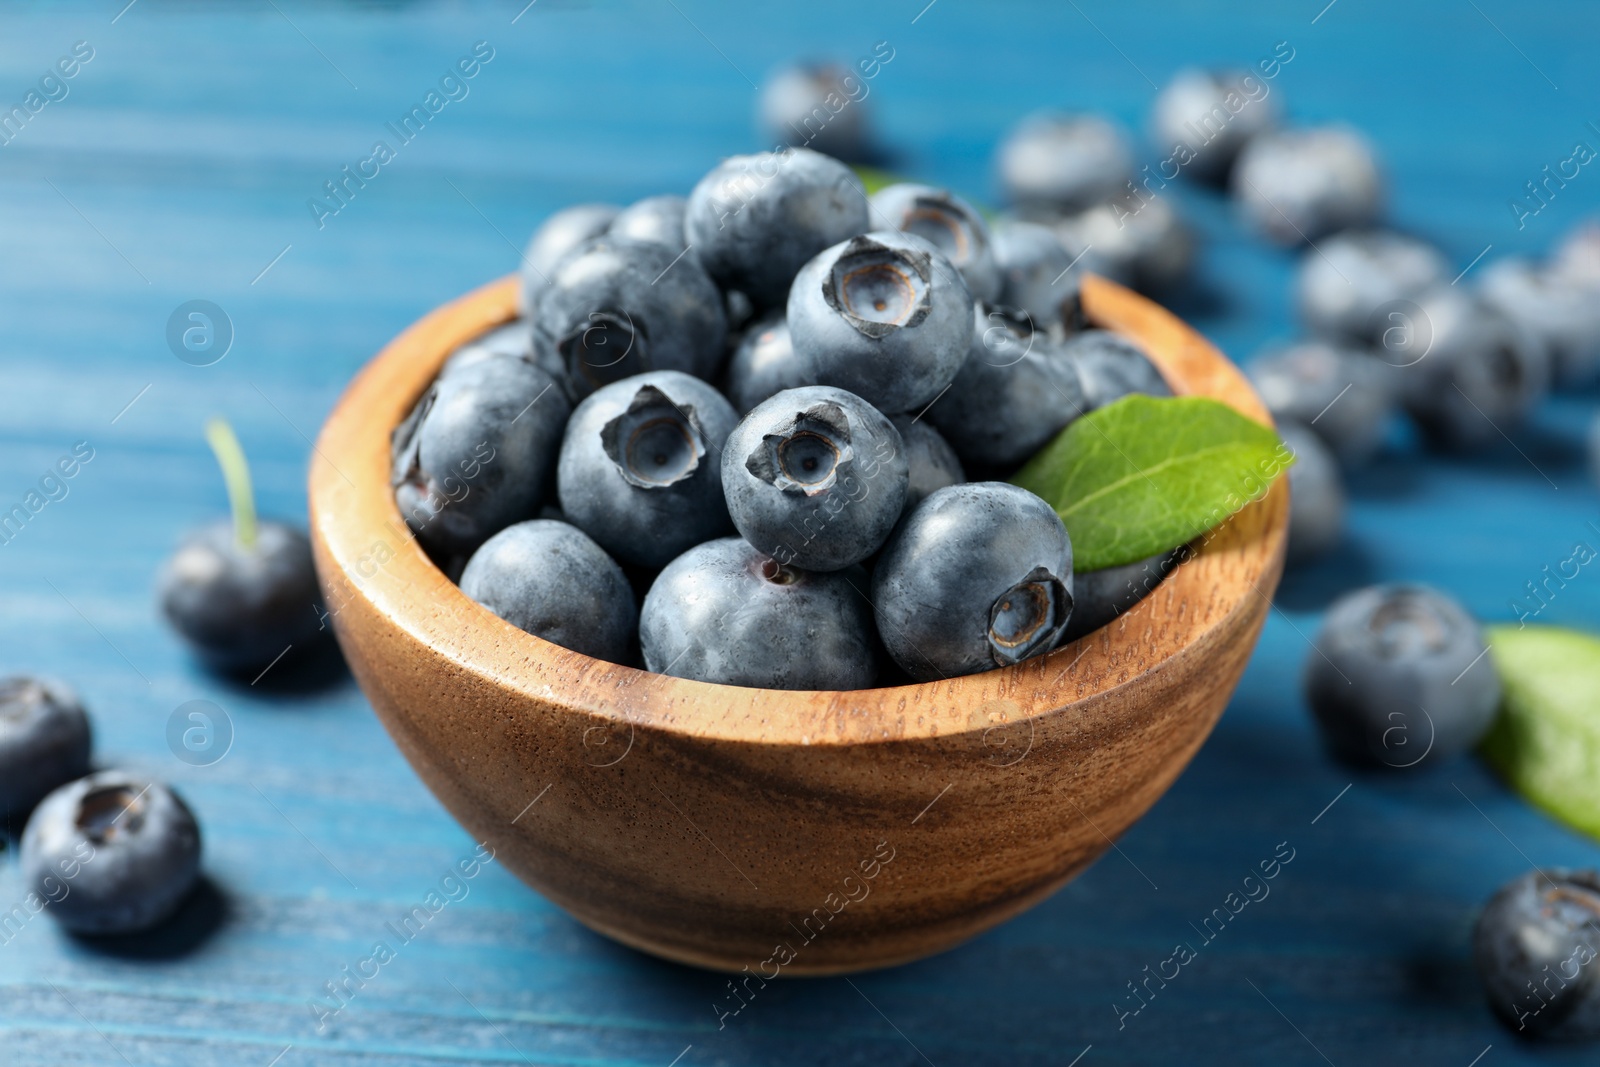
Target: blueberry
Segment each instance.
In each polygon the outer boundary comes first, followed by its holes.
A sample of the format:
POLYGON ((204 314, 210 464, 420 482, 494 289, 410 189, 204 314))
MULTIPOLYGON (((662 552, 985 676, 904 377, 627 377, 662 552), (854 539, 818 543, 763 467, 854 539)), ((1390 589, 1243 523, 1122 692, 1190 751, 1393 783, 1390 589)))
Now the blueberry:
POLYGON ((681 256, 666 244, 607 235, 587 242, 563 259, 542 291, 534 319, 534 350, 556 352, 577 395, 585 395, 596 387, 649 370, 680 370, 706 379, 714 375, 722 358, 727 330, 722 296, 693 255, 681 256))
POLYGON ((1207 71, 1190 68, 1179 72, 1157 96, 1150 121, 1155 146, 1181 167, 1181 173, 1210 182, 1224 179, 1240 152, 1253 137, 1276 126, 1282 112, 1266 83, 1251 72, 1236 70, 1207 71))
POLYGON ((1278 427, 1280 437, 1296 460, 1288 470, 1291 503, 1287 554, 1291 563, 1308 561, 1335 549, 1343 537, 1346 506, 1346 496, 1338 465, 1332 452, 1311 429, 1293 421, 1281 421, 1278 427))
POLYGON ((496 531, 535 514, 550 493, 561 436, 572 407, 558 380, 529 361, 505 358, 484 360, 456 369, 434 381, 392 436, 392 479, 400 512, 420 543, 439 559, 468 555, 496 531))
POLYGON ((973 301, 959 274, 942 254, 916 235, 879 230, 830 247, 811 260, 798 272, 789 296, 787 317, 794 348, 810 369, 815 383, 850 390, 887 413, 915 410, 933 400, 952 380, 970 348, 973 301))
POLYGON ((992 303, 999 298, 1001 282, 987 225, 972 206, 946 189, 910 183, 898 183, 884 187, 869 198, 869 211, 872 225, 913 234, 926 240, 941 252, 959 271, 974 299, 992 303))
POLYGON ((55 679, 12 676, 0 680, 0 821, 26 814, 48 792, 87 773, 91 739, 90 724, 79 697, 72 689, 55 679))
POLYGON ((1488 729, 1500 700, 1501 686, 1477 623, 1453 598, 1416 584, 1367 587, 1342 597, 1331 606, 1307 664, 1305 682, 1307 699, 1326 744, 1336 756, 1352 763, 1399 768, 1416 766, 1426 758, 1430 767, 1474 746, 1488 729))
POLYGON ((300 529, 276 521, 258 521, 249 545, 240 541, 234 522, 225 518, 189 532, 158 577, 158 599, 166 619, 209 666, 227 673, 251 673, 266 667, 292 647, 304 651, 324 639, 322 603, 308 539, 300 529))
POLYGON ((48 913, 65 928, 79 934, 106 935, 134 933, 152 928, 172 915, 192 890, 198 878, 202 839, 195 818, 180 797, 164 784, 119 771, 105 771, 82 778, 56 789, 40 803, 27 824, 21 843, 20 860, 24 877, 33 892, 49 902, 48 913))
POLYGON ((763 401, 781 391, 811 384, 811 371, 794 351, 786 318, 781 310, 769 312, 747 328, 733 351, 724 374, 724 391, 741 417, 763 401))
POLYGON ((1148 595, 1182 562, 1186 547, 1176 549, 1125 565, 1075 573, 1072 584, 1073 606, 1068 625, 1061 643, 1074 641, 1110 624, 1148 595))
POLYGON ((1394 349, 1378 349, 1381 358, 1402 369, 1398 377, 1402 403, 1433 443, 1448 449, 1473 449, 1496 442, 1520 423, 1546 391, 1548 368, 1543 350, 1515 323, 1456 289, 1447 285, 1418 298, 1414 324, 1394 349))
POLYGON ((1552 269, 1543 268, 1522 259, 1508 258, 1489 265, 1479 277, 1479 288, 1483 301, 1515 322, 1548 352, 1553 383, 1564 388, 1584 387, 1600 375, 1600 303, 1595 286, 1586 286, 1552 269))
POLYGON ((1068 336, 1064 348, 1065 356, 1075 370, 1081 384, 1083 411, 1093 411, 1131 394, 1170 397, 1173 391, 1139 344, 1110 331, 1094 329, 1068 336))
POLYGON ((1295 283, 1300 316, 1311 331, 1334 340, 1363 345, 1381 344, 1384 334, 1407 329, 1408 303, 1450 280, 1448 265, 1442 254, 1428 242, 1394 232, 1376 230, 1336 234, 1303 256, 1295 283))
POLYGON ((643 199, 622 210, 611 222, 608 232, 613 236, 627 239, 651 241, 667 246, 677 255, 685 250, 687 241, 684 230, 684 223, 687 201, 683 196, 660 195, 643 199))
POLYGON ((707 272, 722 288, 742 291, 758 308, 782 307, 798 270, 823 250, 869 229, 866 195, 854 172, 836 160, 804 147, 728 158, 701 179, 690 195, 685 224, 687 239, 707 272))
POLYGON ((1347 468, 1357 467, 1371 459, 1381 445, 1395 407, 1392 385, 1386 366, 1362 352, 1319 341, 1305 341, 1259 356, 1248 366, 1248 374, 1263 402, 1276 420, 1293 420, 1307 425, 1347 468))
POLYGON ((1022 312, 1041 330, 1063 322, 1063 303, 1075 312, 1081 271, 1073 269, 1082 257, 1069 249, 1051 228, 1034 222, 1007 220, 996 225, 991 233, 994 253, 1002 280, 999 304, 1022 312))
POLYGON ((1248 221, 1270 239, 1287 246, 1312 241, 1340 229, 1368 226, 1380 216, 1385 192, 1373 149, 1365 137, 1347 126, 1326 127, 1267 132, 1251 139, 1237 159, 1231 178, 1232 193, 1248 221))
POLYGON ((779 563, 737 537, 701 543, 663 569, 645 598, 640 621, 641 646, 648 671, 713 683, 757 688, 797 690, 847 690, 871 687, 877 672, 874 633, 864 571, 856 566, 825 574, 779 563))
POLYGON ((908 463, 902 439, 888 419, 860 398, 839 388, 816 386, 783 391, 754 408, 730 434, 722 455, 722 476, 727 505, 735 526, 750 543, 782 564, 820 571, 836 571, 867 558, 883 544, 902 510, 908 483, 908 463))
POLYGON ((1016 204, 1049 206, 1066 210, 1081 210, 1124 192, 1133 175, 1133 156, 1128 137, 1118 128, 1096 116, 1046 113, 1028 117, 1011 132, 998 150, 999 178, 1008 198, 1016 204))
POLYGON ((1062 347, 1025 317, 1005 308, 987 309, 975 309, 968 354, 950 387, 928 408, 926 416, 949 442, 966 465, 976 468, 1008 467, 1021 464, 1087 408, 1078 374, 1062 347))
POLYGON ((567 426, 558 467, 558 491, 563 515, 620 562, 657 569, 696 544, 733 531, 723 498, 720 464, 723 444, 739 418, 727 400, 703 381, 673 370, 643 374, 601 388, 577 406, 567 426))
POLYGON ((1195 258, 1195 236, 1166 198, 1143 200, 1129 198, 1087 209, 1060 221, 1055 228, 1067 245, 1087 250, 1083 262, 1087 269, 1143 291, 1156 292, 1176 286, 1189 274, 1195 258))
POLYGON ((638 614, 634 594, 624 571, 594 540, 574 526, 554 520, 534 519, 511 526, 490 537, 470 558, 458 584, 463 593, 509 623, 529 633, 576 652, 613 663, 628 663, 638 614))
POLYGON ((966 482, 966 476, 957 454, 944 437, 925 420, 916 420, 904 414, 890 419, 902 438, 908 466, 908 487, 901 514, 907 514, 935 490, 966 482))
POLYGON ((620 209, 614 205, 593 203, 572 206, 549 216, 533 234, 521 261, 522 284, 520 306, 524 312, 531 312, 537 305, 537 295, 548 282, 560 260, 583 243, 606 232, 620 209))
POLYGON ((1025 490, 997 481, 948 486, 931 494, 899 526, 874 568, 873 596, 879 632, 891 657, 917 681, 931 681, 1011 665, 1056 648, 1073 610, 1072 549, 1063 523, 1047 503, 1025 490))
POLYGON ((1600 1037, 1600 983, 1593 963, 1600 954, 1600 871, 1556 869, 1531 871, 1502 886, 1486 905, 1477 922, 1473 937, 1474 962, 1491 1009, 1512 1030, 1522 1036, 1555 1040, 1592 1040, 1600 1037))
POLYGON ((760 90, 759 117, 762 130, 769 142, 809 148, 844 161, 861 161, 868 153, 870 140, 867 116, 863 103, 867 93, 864 83, 848 68, 834 64, 805 64, 786 67, 771 75, 760 90))

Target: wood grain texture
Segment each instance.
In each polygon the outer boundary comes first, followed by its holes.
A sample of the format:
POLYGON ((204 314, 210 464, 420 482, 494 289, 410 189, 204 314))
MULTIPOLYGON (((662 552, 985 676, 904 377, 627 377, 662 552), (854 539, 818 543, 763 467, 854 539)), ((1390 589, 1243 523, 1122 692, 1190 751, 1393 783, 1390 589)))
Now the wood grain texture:
MULTIPOLYGON (((448 808, 519 876, 593 928, 655 955, 724 970, 756 969, 777 954, 784 974, 825 974, 883 966, 939 952, 1028 907, 1090 864, 1164 792, 1212 729, 1254 647, 1282 565, 1288 494, 1282 483, 1235 515, 1152 595, 1106 629, 1020 666, 926 684, 853 692, 782 692, 709 685, 595 661, 521 632, 465 598, 409 539, 389 488, 389 435, 453 348, 514 314, 516 281, 507 278, 441 308, 401 335, 359 376, 324 426, 309 479, 313 542, 340 642, 362 688, 409 760, 448 808), (566 786, 543 801, 534 799, 553 781, 566 786)), ((1083 293, 1089 319, 1139 340, 1180 392, 1213 396, 1260 420, 1267 416, 1241 375, 1214 348, 1153 303, 1105 280, 1089 279, 1083 293)))

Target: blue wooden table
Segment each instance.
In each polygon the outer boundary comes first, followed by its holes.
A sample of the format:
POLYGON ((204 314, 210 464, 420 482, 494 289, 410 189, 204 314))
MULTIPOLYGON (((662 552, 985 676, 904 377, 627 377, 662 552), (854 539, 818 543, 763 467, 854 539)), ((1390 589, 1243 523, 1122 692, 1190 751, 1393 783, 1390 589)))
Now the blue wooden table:
MULTIPOLYGON (((991 150, 1009 123, 1038 105, 1097 108, 1137 128, 1157 87, 1185 62, 1250 64, 1286 40, 1295 56, 1272 85, 1302 120, 1349 119, 1373 134, 1394 176, 1394 218, 1438 241, 1457 262, 1546 248, 1600 199, 1600 173, 1588 167, 1520 230, 1508 202, 1579 141, 1600 147, 1599 9, 1586 0, 1441 0, 1401 5, 1362 0, 1174 5, 976 3, 960 0, 717 6, 702 0, 400 4, 104 2, 0 9, 0 106, 46 100, 0 147, 0 508, 21 501, 55 459, 87 441, 94 459, 0 550, 0 659, 5 669, 55 673, 79 685, 93 708, 100 759, 171 779, 190 799, 206 829, 205 889, 176 925, 112 945, 73 941, 40 916, 0 945, 0 1064, 681 1064, 1429 1064, 1594 1063, 1595 1050, 1537 1050, 1500 1029, 1479 1003, 1467 942, 1475 910, 1496 885, 1533 864, 1600 865, 1600 848, 1533 811, 1470 759, 1418 777, 1358 777, 1325 759, 1312 734, 1296 681, 1320 612, 1338 591, 1376 579, 1422 579, 1450 590, 1486 619, 1506 619, 1525 584, 1592 534, 1600 499, 1582 467, 1579 443, 1594 397, 1552 400, 1518 441, 1471 462, 1424 457, 1406 442, 1357 482, 1348 548, 1286 581, 1253 663, 1215 734, 1173 790, 1093 869, 1032 912, 945 956, 879 974, 777 984, 719 1030, 723 978, 642 957, 588 932, 492 864, 370 979, 347 983, 342 1011, 326 996, 474 845, 418 783, 346 676, 234 686, 201 673, 156 618, 152 575, 184 529, 221 511, 224 493, 200 433, 207 415, 228 416, 251 454, 264 511, 302 519, 309 444, 345 381, 386 340, 429 308, 508 269, 540 217, 569 202, 685 190, 720 155, 753 148, 753 82, 794 54, 864 57, 886 40, 893 52, 869 99, 898 169, 992 199, 991 150), (479 43, 493 56, 335 215, 308 207, 479 43), (212 366, 182 363, 167 344, 168 317, 188 300, 214 301, 232 324, 231 350, 212 366), (174 709, 198 698, 224 708, 234 737, 225 757, 205 767, 179 761, 166 741, 174 709), (1270 887, 1207 942, 1196 928, 1273 854, 1293 856, 1270 887), (1181 941, 1199 952, 1166 986, 1142 984, 1181 941)), ((1239 359, 1294 331, 1287 296, 1294 256, 1244 239, 1219 201, 1173 188, 1207 239, 1202 292, 1179 309, 1239 359)), ((1553 599, 1539 620, 1600 628, 1600 578, 1586 571, 1553 599)), ((10 849, 0 859, 0 908, 24 894, 10 849)))

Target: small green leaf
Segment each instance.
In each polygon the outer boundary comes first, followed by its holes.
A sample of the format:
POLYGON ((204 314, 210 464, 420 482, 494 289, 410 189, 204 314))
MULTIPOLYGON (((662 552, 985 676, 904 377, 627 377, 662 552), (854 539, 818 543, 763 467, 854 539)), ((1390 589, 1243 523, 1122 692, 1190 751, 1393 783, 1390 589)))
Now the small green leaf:
POLYGON ((876 168, 863 165, 857 165, 852 168, 869 196, 886 187, 906 180, 890 172, 876 168))
POLYGON ((1049 502, 1063 519, 1072 541, 1075 571, 1082 572, 1132 563, 1174 548, 1215 527, 1260 495, 1294 461, 1273 430, 1240 414, 1219 401, 1202 397, 1157 398, 1131 395, 1075 420, 1025 465, 1012 481, 1049 502))
POLYGON ((205 436, 223 473, 233 519, 235 538, 239 546, 247 551, 254 548, 257 526, 249 468, 241 446, 230 425, 220 417, 213 417, 205 425, 205 436))
POLYGON ((1482 753, 1493 768, 1518 792, 1551 815, 1595 837, 1600 837, 1600 637, 1555 627, 1520 627, 1507 625, 1488 629, 1491 653, 1502 680, 1504 699, 1500 714, 1482 744, 1482 753))

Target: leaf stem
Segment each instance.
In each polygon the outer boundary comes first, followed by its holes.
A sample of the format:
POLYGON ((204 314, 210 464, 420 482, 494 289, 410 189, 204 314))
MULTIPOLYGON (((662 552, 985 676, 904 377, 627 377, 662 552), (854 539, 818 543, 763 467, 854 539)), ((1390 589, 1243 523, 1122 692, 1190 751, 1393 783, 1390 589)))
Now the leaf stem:
POLYGON ((216 458, 224 478, 231 509, 236 543, 242 550, 253 550, 256 541, 257 522, 250 476, 247 460, 240 444, 230 425, 220 417, 213 417, 206 423, 205 436, 216 458))

